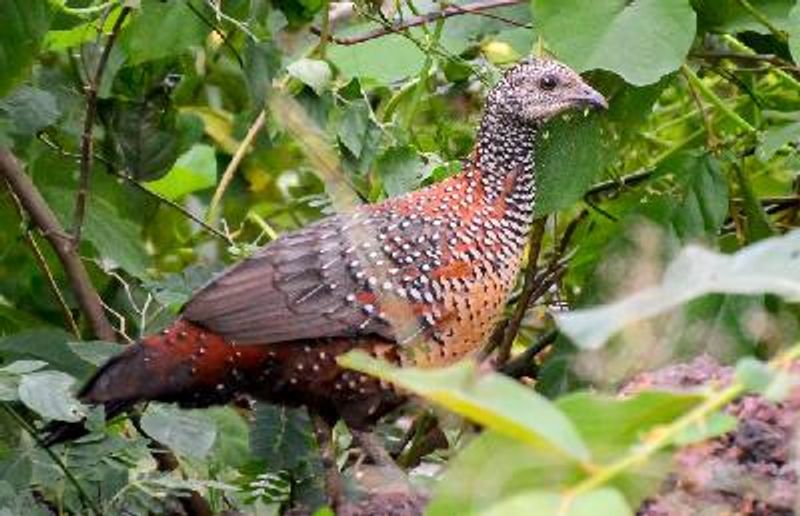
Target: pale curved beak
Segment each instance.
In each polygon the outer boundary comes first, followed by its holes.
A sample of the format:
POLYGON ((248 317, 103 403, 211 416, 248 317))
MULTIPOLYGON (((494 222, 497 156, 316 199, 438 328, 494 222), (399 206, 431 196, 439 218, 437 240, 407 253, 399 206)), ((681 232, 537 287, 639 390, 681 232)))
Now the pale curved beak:
POLYGON ((573 100, 580 103, 595 109, 608 109, 608 103, 604 96, 594 89, 588 86, 584 86, 581 94, 573 98, 573 100))

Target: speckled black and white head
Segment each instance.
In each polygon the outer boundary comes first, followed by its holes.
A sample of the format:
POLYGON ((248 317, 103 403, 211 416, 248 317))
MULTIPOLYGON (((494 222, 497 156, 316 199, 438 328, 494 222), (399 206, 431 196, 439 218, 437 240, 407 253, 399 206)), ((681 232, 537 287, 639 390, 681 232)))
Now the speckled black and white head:
POLYGON ((507 114, 519 118, 522 122, 535 124, 544 122, 565 111, 577 108, 607 108, 607 102, 601 94, 584 82, 577 73, 565 65, 555 60, 539 58, 527 58, 506 72, 502 79, 491 91, 488 100, 488 109, 498 114, 507 114))

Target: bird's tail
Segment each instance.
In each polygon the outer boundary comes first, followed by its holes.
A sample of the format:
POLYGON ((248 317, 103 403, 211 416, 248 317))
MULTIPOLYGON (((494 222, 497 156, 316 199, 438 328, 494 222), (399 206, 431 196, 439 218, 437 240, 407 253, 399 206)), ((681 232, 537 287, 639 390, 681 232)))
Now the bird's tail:
MULTIPOLYGON (((158 334, 147 337, 125 349, 101 366, 78 393, 78 398, 86 404, 104 405, 108 419, 128 410, 139 401, 174 402, 186 407, 202 407, 226 402, 250 380, 263 371, 270 355, 267 346, 234 346, 218 335, 188 321, 178 320, 172 326, 158 334)), ((45 428, 43 440, 47 445, 78 438, 86 433, 82 423, 66 423, 56 422, 45 428)))

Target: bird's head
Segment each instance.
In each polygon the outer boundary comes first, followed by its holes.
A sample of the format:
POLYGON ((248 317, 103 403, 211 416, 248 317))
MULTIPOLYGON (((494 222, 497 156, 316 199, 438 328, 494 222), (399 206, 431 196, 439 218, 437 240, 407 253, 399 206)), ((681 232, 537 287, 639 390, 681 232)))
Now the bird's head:
POLYGON ((605 109, 609 106, 604 96, 591 87, 574 71, 565 65, 552 59, 534 58, 527 58, 506 72, 501 80, 491 91, 488 101, 494 110, 520 119, 526 123, 533 124, 542 123, 567 110, 586 108, 605 109))

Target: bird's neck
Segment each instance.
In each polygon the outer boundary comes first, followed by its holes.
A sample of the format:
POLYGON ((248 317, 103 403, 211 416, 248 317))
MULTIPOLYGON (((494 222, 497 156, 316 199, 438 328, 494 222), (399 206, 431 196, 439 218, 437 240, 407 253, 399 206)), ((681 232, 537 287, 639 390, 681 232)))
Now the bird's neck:
POLYGON ((516 211, 515 215, 528 221, 532 218, 533 203, 536 189, 535 178, 534 144, 537 131, 537 127, 522 122, 513 116, 489 107, 483 117, 478 133, 474 156, 474 164, 477 171, 476 180, 480 181, 486 200, 491 203, 505 196, 506 205, 511 209, 516 211))

